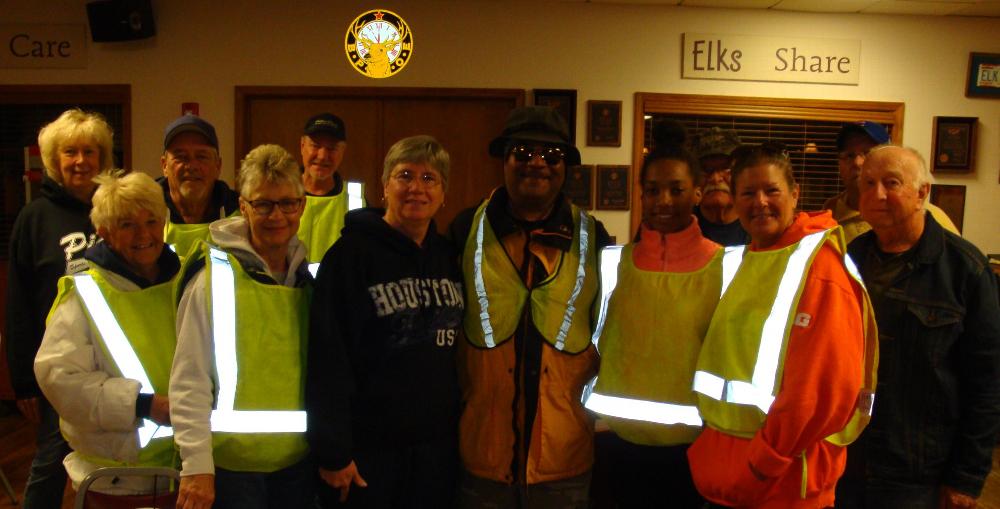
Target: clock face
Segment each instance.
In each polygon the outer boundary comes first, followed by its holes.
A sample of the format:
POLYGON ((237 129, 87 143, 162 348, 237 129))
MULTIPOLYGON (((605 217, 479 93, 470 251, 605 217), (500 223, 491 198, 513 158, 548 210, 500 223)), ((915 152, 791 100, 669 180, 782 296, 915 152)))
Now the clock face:
POLYGON ((354 69, 365 76, 373 78, 384 78, 392 76, 404 67, 412 54, 413 40, 409 27, 403 19, 393 12, 384 10, 371 10, 357 17, 348 27, 345 39, 345 49, 348 60, 354 69))
POLYGON ((389 60, 395 60, 401 51, 399 32, 396 27, 391 24, 384 21, 374 21, 368 23, 360 30, 361 40, 356 42, 356 48, 362 57, 368 57, 369 51, 367 41, 375 43, 383 43, 393 41, 397 41, 388 52, 389 60))

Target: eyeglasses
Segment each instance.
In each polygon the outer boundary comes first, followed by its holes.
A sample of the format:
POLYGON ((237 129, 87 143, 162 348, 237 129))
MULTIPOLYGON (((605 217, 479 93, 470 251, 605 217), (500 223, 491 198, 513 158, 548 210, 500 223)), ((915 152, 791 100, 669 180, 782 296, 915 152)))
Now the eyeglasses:
POLYGON ((417 172, 410 170, 403 170, 391 176, 391 178, 401 185, 405 186, 409 186, 418 180, 425 188, 435 188, 441 184, 441 177, 433 172, 425 172, 418 175, 417 172))
POLYGON ((280 211, 285 214, 291 214, 298 211, 302 203, 303 198, 289 198, 276 201, 260 199, 261 200, 243 200, 249 204, 256 214, 263 216, 270 216, 276 205, 280 211))
POLYGON ((512 145, 509 152, 517 162, 525 163, 530 161, 534 156, 538 155, 549 165, 554 166, 565 159, 565 153, 562 148, 551 146, 531 146, 523 144, 512 145))
POLYGON ((768 159, 777 159, 786 160, 790 157, 785 145, 779 142, 770 141, 766 141, 758 145, 742 145, 734 150, 731 155, 733 162, 733 168, 746 166, 751 160, 759 158, 768 159))

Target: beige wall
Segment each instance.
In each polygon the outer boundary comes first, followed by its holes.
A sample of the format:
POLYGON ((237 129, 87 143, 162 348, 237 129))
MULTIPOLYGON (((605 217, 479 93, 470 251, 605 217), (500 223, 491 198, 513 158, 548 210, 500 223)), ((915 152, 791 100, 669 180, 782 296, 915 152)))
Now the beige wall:
MULTIPOLYGON (((976 116, 981 118, 976 170, 972 176, 940 178, 939 182, 968 186, 964 235, 986 252, 1000 252, 1000 183, 1000 100, 964 98, 965 75, 970 51, 1000 53, 1000 19, 974 18, 819 14, 599 4, 576 2, 434 1, 408 2, 388 0, 376 5, 400 13, 412 26, 415 55, 402 73, 388 80, 368 80, 349 68, 343 51, 345 29, 352 18, 376 4, 369 2, 321 1, 302 2, 154 0, 158 35, 148 41, 89 45, 89 67, 77 70, 0 70, 0 83, 129 83, 133 94, 133 160, 136 168, 156 174, 163 126, 179 113, 181 102, 200 102, 202 115, 214 123, 220 132, 223 158, 232 163, 235 85, 412 86, 429 87, 570 88, 578 90, 578 137, 582 136, 586 121, 583 105, 587 99, 622 100, 624 107, 622 148, 581 147, 584 162, 596 164, 631 164, 633 92, 650 92, 856 100, 897 101, 905 102, 904 142, 927 154, 931 145, 932 116, 976 116), (861 70, 859 86, 790 84, 680 79, 681 34, 685 32, 861 39, 861 70)), ((0 1, 4 23, 86 23, 84 0, 0 1)), ((598 214, 620 241, 628 238, 628 213, 604 212, 598 214)), ((232 179, 232 165, 227 163, 225 178, 232 179)))

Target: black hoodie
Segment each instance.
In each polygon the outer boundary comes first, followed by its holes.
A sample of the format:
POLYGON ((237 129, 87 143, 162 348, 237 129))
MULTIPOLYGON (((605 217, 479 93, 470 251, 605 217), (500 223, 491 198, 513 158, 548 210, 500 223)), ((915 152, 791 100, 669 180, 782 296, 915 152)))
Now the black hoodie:
POLYGON ((91 206, 78 200, 61 185, 45 176, 41 188, 41 196, 25 206, 16 218, 11 234, 6 309, 7 331, 4 337, 13 388, 18 399, 41 396, 33 371, 34 358, 43 336, 46 318, 57 293, 57 284, 60 277, 87 269, 86 263, 82 258, 86 249, 98 239, 89 217, 91 206))
POLYGON ((323 469, 336 470, 347 466, 354 457, 353 451, 402 447, 457 435, 459 393, 454 355, 464 307, 460 270, 451 244, 436 232, 433 222, 421 247, 386 223, 381 209, 366 208, 347 213, 342 236, 325 255, 317 276, 312 307, 306 391, 309 443, 323 469))

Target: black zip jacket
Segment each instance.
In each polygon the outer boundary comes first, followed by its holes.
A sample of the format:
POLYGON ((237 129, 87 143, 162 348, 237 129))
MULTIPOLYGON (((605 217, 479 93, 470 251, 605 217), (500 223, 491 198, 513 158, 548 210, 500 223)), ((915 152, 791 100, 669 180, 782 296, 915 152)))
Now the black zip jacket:
POLYGON ((12 384, 16 397, 20 399, 42 396, 33 372, 34 358, 43 336, 46 318, 57 293, 57 284, 60 277, 86 269, 87 265, 83 259, 84 251, 98 239, 89 217, 91 206, 76 199, 61 185, 45 176, 41 188, 41 196, 24 207, 16 218, 11 235, 6 308, 7 331, 4 335, 12 384))
POLYGON ((460 269, 450 243, 436 232, 433 222, 421 247, 386 223, 381 209, 368 208, 348 212, 342 236, 324 256, 317 276, 312 304, 305 403, 308 413, 308 440, 321 468, 332 470, 342 469, 354 459, 353 451, 404 447, 457 435, 459 394, 454 354, 464 308, 460 269))

